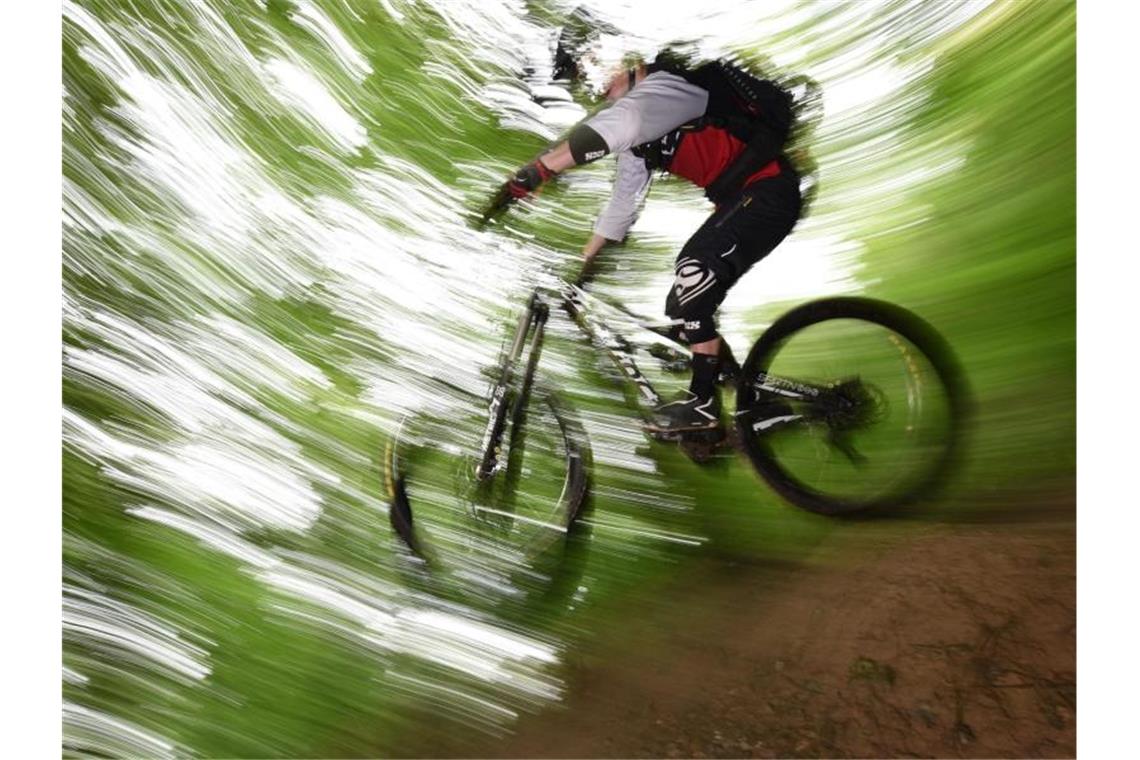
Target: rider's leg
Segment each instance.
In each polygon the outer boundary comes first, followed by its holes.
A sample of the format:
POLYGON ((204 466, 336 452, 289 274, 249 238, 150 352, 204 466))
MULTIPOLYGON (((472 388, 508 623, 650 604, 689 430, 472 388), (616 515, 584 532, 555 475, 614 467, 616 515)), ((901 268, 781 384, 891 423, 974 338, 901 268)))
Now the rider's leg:
POLYGON ((788 175, 757 182, 715 212, 688 241, 678 256, 675 266, 676 277, 666 302, 666 313, 681 322, 681 335, 689 344, 692 351, 692 376, 689 397, 659 407, 650 428, 664 433, 717 428, 720 424, 716 381, 722 366, 721 339, 716 329, 715 313, 730 288, 743 273, 777 246, 791 230, 798 218, 800 203, 797 177, 789 171, 788 175))
POLYGON ((659 406, 648 426, 650 430, 663 433, 677 433, 687 431, 716 431, 721 429, 719 396, 715 390, 720 368, 720 337, 716 330, 714 314, 728 289, 724 286, 731 274, 730 270, 718 263, 696 255, 690 245, 686 245, 676 263, 676 279, 667 299, 666 314, 681 321, 681 337, 688 342, 693 352, 690 365, 692 372, 688 395, 678 400, 659 406))
POLYGON ((719 335, 710 340, 690 345, 690 350, 695 353, 715 356, 719 355, 722 341, 719 335))
POLYGON ((722 427, 720 417, 720 399, 715 387, 720 370, 719 350, 721 341, 716 329, 713 314, 723 297, 723 290, 715 287, 716 277, 711 268, 702 266, 690 259, 678 261, 678 278, 667 302, 666 313, 682 321, 682 337, 688 341, 693 352, 690 362, 692 374, 688 393, 685 397, 658 407, 648 425, 648 429, 661 433, 676 433, 688 431, 719 431, 722 427), (705 292, 686 300, 685 295, 693 292, 691 283, 705 283, 705 292), (677 285, 691 284, 688 290, 677 285))
POLYGON ((712 339, 691 345, 692 356, 691 363, 692 375, 689 390, 698 397, 706 398, 715 392, 715 388, 720 369, 720 347, 722 342, 719 335, 712 339))

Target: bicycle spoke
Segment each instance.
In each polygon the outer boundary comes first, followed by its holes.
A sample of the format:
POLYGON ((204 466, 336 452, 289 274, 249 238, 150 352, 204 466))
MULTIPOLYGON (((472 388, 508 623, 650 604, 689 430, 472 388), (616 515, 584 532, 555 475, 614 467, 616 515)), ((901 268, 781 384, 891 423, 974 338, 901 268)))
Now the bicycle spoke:
MULTIPOLYGON (((941 469, 953 438, 953 412, 950 390, 925 352, 900 332, 871 318, 847 318, 828 312, 813 324, 810 320, 766 341, 767 354, 749 356, 744 376, 765 377, 765 388, 778 392, 743 394, 737 420, 742 439, 754 462, 786 493, 824 511, 885 502, 914 491, 941 469), (801 422, 770 431, 764 421, 772 417, 779 391, 801 387, 817 387, 809 402, 785 401, 784 406, 805 416, 801 422)), ((910 325, 897 308, 873 302, 876 308, 889 312, 903 330, 910 325)), ((866 299, 834 299, 832 303, 866 305, 866 299)))
POLYGON ((417 443, 401 447, 400 459, 408 503, 412 511, 413 542, 420 545, 434 569, 463 574, 472 583, 516 576, 523 580, 544 577, 532 564, 566 540, 570 523, 582 499, 581 471, 582 455, 548 395, 535 394, 526 412, 515 419, 519 427, 494 474, 484 478, 477 478, 478 445, 485 422, 474 408, 454 419, 434 419, 422 415, 400 431, 404 440, 417 443))

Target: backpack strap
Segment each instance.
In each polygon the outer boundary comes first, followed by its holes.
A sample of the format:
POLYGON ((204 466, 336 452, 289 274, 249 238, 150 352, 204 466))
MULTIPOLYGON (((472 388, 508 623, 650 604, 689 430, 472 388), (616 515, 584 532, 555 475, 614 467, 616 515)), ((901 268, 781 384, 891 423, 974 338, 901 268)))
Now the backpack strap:
POLYGON ((739 116, 730 116, 706 114, 684 124, 679 129, 683 132, 693 132, 709 127, 724 129, 742 142, 749 143, 753 138, 756 131, 760 125, 754 120, 739 116))
POLYGON ((742 189, 747 178, 775 159, 781 158, 782 142, 772 129, 760 125, 739 155, 705 188, 705 194, 713 203, 720 205, 731 196, 742 189))

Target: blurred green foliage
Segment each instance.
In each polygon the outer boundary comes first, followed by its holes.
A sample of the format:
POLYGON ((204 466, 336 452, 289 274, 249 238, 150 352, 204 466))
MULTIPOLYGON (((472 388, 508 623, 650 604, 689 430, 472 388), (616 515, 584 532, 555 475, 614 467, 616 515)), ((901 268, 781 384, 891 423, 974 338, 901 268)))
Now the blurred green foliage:
MULTIPOLYGON (((884 61, 931 55, 934 67, 914 80, 881 125, 819 132, 820 197, 814 212, 821 229, 862 243, 859 277, 866 293, 913 308, 948 336, 967 369, 980 407, 969 462, 947 502, 928 511, 941 516, 1005 509, 1019 492, 1075 487, 1075 113, 1075 4, 1062 2, 998 2, 948 36, 900 43, 887 27, 856 29, 813 41, 812 30, 838 11, 820 6, 784 36, 798 38, 820 62, 878 35, 884 61), (853 164, 839 161, 841 154, 886 133, 894 140, 890 151, 853 164), (896 193, 889 188, 902 177, 918 177, 896 193)), ((279 612, 272 592, 234 560, 173 529, 124 514, 143 499, 82 453, 65 446, 63 512, 65 577, 177 624, 182 635, 209 645, 212 673, 206 686, 150 681, 105 654, 64 643, 64 663, 90 678, 86 685, 66 684, 63 696, 164 733, 203 756, 320 756, 402 754, 404 737, 440 729, 431 702, 384 679, 389 668, 439 677, 405 658, 379 660, 313 622, 279 612)), ((485 107, 449 108, 461 94, 458 84, 424 74, 425 63, 442 61, 476 77, 513 75, 467 62, 437 15, 423 10, 398 24, 376 3, 319 4, 365 55, 375 72, 359 86, 338 76, 309 33, 290 21, 293 2, 230 2, 221 13, 243 44, 256 53, 282 43, 309 60, 374 115, 366 146, 335 168, 298 147, 316 139, 302 119, 260 107, 221 62, 196 47, 194 25, 175 3, 88 0, 80 4, 99 19, 150 26, 182 45, 232 113, 234 125, 283 192, 302 200, 350 193, 344 171, 395 155, 425 169, 443 186, 475 197, 465 166, 506 167, 528 160, 543 144, 535 135, 503 129, 485 107), (275 39, 249 19, 265 19, 275 39)), ((351 410, 362 406, 359 384, 343 366, 363 351, 382 373, 400 360, 325 307, 316 291, 309 298, 256 295, 247 312, 233 312, 322 369, 333 382, 303 403, 262 388, 254 396, 264 420, 284 419, 343 448, 325 448, 281 425, 312 457, 362 494, 380 496, 379 476, 359 464, 376 461, 384 436, 351 410)), ((595 512, 615 521, 653 519, 661 530, 700 532, 712 538, 714 549, 778 561, 804 558, 837 523, 781 505, 743 464, 726 469, 697 469, 672 449, 653 449, 673 499, 696 503, 696 512, 653 513, 620 497, 641 487, 627 472, 597 472, 595 512)), ((102 127, 118 123, 116 89, 78 54, 84 36, 64 22, 63 65, 76 128, 65 135, 65 174, 125 225, 139 212, 160 228, 176 211, 159 190, 115 164, 102 127)), ((197 293, 171 299, 180 274, 146 251, 126 250, 124 240, 71 227, 65 234, 64 289, 71 295, 156 324, 228 307, 197 293), (97 252, 109 273, 102 277, 67 264, 69 251, 97 252)), ((491 611, 506 628, 542 631, 569 644, 621 623, 620 594, 648 595, 690 555, 687 548, 623 555, 621 542, 637 538, 598 528, 597 545, 577 569, 597 608, 491 611)), ((327 498, 321 518, 305 535, 266 533, 248 540, 283 553, 319 557, 386 580, 397 579, 387 527, 376 505, 342 493, 327 498)), ((66 409, 154 441, 167 434, 162 416, 101 386, 68 377, 63 398, 66 409)), ((547 223, 536 214, 512 219, 513 229, 564 251, 570 267, 594 208, 582 205, 547 223)), ((579 344, 583 377, 602 393, 612 382, 579 344)), ((100 343, 76 324, 66 326, 65 346, 92 348, 100 343)), ((763 304, 748 315, 757 330, 788 305, 763 304)), ((674 252, 648 241, 649 265, 665 271, 674 252)), ((603 200, 573 188, 551 192, 543 202, 603 200)), ((581 400, 585 411, 621 412, 620 402, 581 400)), ((894 15, 917 12, 919 4, 896 3, 894 15)), ((205 255, 186 242, 187 259, 205 255)))

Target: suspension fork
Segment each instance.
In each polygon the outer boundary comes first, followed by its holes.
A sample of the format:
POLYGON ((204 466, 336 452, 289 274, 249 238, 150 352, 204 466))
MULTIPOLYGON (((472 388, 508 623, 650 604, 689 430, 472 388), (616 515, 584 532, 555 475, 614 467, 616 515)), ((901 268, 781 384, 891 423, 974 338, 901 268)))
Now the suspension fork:
MULTIPOLYGON (((511 505, 517 493, 514 486, 520 473, 522 450, 525 445, 524 425, 537 367, 540 358, 548 313, 548 308, 545 303, 539 303, 535 313, 526 366, 519 388, 510 405, 509 422, 505 430, 506 440, 497 453, 497 471, 501 470, 506 481, 508 498, 511 505)), ((510 508, 504 504, 504 509, 510 508)))
POLYGON ((528 353, 528 359, 520 389, 512 408, 508 446, 508 453, 516 438, 519 425, 524 415, 532 388, 534 377, 541 352, 547 318, 550 311, 546 304, 540 302, 536 305, 533 323, 533 330, 528 353))
POLYGON ((499 380, 494 389, 489 407, 488 423, 481 442, 479 463, 475 472, 477 480, 484 480, 497 472, 502 451, 502 439, 506 427, 508 411, 511 413, 511 442, 530 393, 543 339, 545 326, 549 311, 536 292, 532 295, 518 321, 513 341, 500 366, 499 380), (515 367, 522 354, 528 334, 531 336, 529 355, 521 387, 517 393, 511 394, 510 390, 515 374, 515 367))

